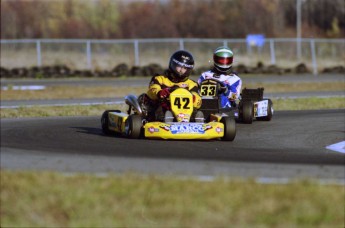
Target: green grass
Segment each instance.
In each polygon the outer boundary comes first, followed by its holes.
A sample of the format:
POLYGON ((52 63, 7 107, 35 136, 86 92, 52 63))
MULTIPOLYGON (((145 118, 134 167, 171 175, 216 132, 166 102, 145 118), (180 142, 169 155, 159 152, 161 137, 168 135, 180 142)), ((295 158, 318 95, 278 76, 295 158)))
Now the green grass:
POLYGON ((0 109, 1 118, 11 118, 32 117, 39 117, 62 116, 90 116, 97 115, 101 116, 104 111, 108 109, 119 109, 125 112, 128 105, 122 104, 124 105, 97 105, 83 106, 79 105, 63 106, 44 106, 22 107, 10 109, 0 109))
POLYGON ((47 172, 12 172, 1 170, 1 227, 8 227, 230 227, 344 227, 344 186, 324 185, 307 181, 294 182, 284 185, 271 184, 267 185, 259 184, 252 180, 227 180, 220 177, 214 181, 204 182, 192 178, 184 179, 173 177, 144 176, 135 174, 113 175, 105 177, 99 177, 91 175, 80 175, 67 176, 62 174, 47 172))
POLYGON ((118 97, 125 96, 129 94, 133 94, 138 95, 146 91, 148 87, 147 86, 137 87, 128 87, 106 86, 94 87, 72 86, 51 86, 53 87, 48 87, 44 90, 1 90, 1 100, 29 100, 36 99, 40 100, 51 99, 62 99, 85 98, 93 98, 114 97, 118 97))
MULTIPOLYGON (((60 116, 91 116, 95 115, 101 116, 104 110, 111 109, 118 109, 126 113, 127 105, 123 104, 124 105, 107 105, 73 106, 42 106, 26 107, 22 107, 11 109, 0 109, 0 114, 1 118, 9 118, 32 117, 37 117, 60 116)), ((340 98, 309 98, 287 99, 272 99, 275 111, 288 110, 307 110, 330 109, 345 109, 345 97, 340 98)))
MULTIPOLYGON (((52 86, 47 88, 44 90, 14 90, 10 89, 1 91, 1 100, 16 100, 45 99, 61 99, 84 98, 118 97, 125 96, 129 94, 133 94, 138 95, 147 91, 148 86, 129 87, 109 86, 96 86, 92 87, 74 86, 52 86)), ((317 82, 308 83, 244 83, 242 87, 253 88, 264 87, 266 92, 272 93, 283 92, 319 91, 343 91, 345 88, 345 83, 341 82, 326 82, 321 83, 317 82)))
POLYGON ((272 99, 274 108, 274 110, 310 110, 329 109, 344 109, 345 107, 345 97, 322 98, 317 98, 311 97, 313 98, 307 98, 285 99, 272 99))

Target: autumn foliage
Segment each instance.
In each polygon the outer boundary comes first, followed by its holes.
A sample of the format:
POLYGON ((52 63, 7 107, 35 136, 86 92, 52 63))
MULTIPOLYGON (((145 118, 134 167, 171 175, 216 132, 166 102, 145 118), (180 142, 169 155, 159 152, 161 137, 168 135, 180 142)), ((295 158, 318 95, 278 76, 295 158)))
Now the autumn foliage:
MULTIPOLYGON (((296 37, 296 0, 220 0, 216 1, 208 0, 174 0, 148 1, 74 0, 45 1, 41 0, 1 0, 1 39, 46 38, 116 39, 141 38, 172 38, 176 37, 189 38, 243 38, 248 34, 258 33, 263 34, 267 37, 296 37)), ((302 37, 341 38, 345 36, 345 4, 343 0, 311 0, 302 2, 302 37)))

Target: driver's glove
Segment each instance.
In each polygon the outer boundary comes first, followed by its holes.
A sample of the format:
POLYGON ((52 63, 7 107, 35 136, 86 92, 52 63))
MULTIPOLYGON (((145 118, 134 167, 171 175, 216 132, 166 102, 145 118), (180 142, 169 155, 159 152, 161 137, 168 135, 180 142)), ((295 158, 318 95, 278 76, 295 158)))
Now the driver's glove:
POLYGON ((229 98, 230 101, 235 101, 237 98, 237 94, 234 93, 233 92, 229 98))
POLYGON ((160 90, 158 93, 158 97, 162 99, 167 99, 165 98, 169 97, 170 93, 169 88, 167 88, 160 90))

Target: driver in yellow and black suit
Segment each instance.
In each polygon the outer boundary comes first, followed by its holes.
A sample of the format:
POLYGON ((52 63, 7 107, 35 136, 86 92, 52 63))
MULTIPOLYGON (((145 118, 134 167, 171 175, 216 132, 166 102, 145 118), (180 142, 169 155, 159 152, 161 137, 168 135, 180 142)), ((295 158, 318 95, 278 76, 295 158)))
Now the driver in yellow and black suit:
POLYGON ((140 96, 138 100, 142 104, 143 111, 146 116, 148 121, 168 119, 173 119, 172 113, 168 109, 166 103, 161 101, 168 98, 170 94, 171 88, 178 87, 185 88, 191 92, 193 96, 194 115, 195 121, 199 122, 203 122, 204 118, 202 112, 197 111, 201 106, 201 98, 198 92, 198 84, 189 77, 194 67, 194 58, 189 52, 182 50, 176 52, 171 56, 169 64, 169 68, 165 71, 163 75, 157 75, 152 78, 149 85, 149 89, 147 93, 140 96))

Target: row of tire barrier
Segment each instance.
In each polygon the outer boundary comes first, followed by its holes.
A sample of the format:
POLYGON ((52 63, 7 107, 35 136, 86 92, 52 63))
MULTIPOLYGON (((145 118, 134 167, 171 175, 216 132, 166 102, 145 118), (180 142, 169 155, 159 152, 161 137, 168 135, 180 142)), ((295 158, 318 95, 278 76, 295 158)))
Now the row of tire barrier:
MULTIPOLYGON (((4 67, 0 67, 0 74, 1 78, 51 78, 86 77, 112 77, 137 76, 150 77, 158 73, 162 73, 164 71, 163 67, 157 64, 150 64, 142 67, 136 66, 129 67, 127 64, 122 63, 109 70, 84 70, 72 69, 64 65, 59 65, 38 67, 36 66, 27 68, 25 67, 8 69, 4 67)), ((234 70, 239 74, 278 74, 276 75, 285 74, 304 74, 311 73, 311 71, 303 62, 292 68, 283 68, 273 65, 266 66, 260 62, 255 67, 251 67, 241 64, 234 66, 234 70)), ((326 73, 345 74, 345 66, 336 66, 325 68, 319 73, 326 73)), ((200 67, 195 69, 194 70, 193 75, 199 75, 211 67, 200 67)))

